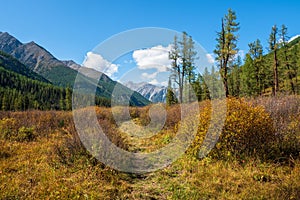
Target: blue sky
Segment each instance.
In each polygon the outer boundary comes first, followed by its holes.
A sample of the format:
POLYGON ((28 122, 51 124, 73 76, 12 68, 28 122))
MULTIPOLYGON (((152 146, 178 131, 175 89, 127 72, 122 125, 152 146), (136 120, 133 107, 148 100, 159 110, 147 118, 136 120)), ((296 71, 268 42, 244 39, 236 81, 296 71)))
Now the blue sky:
POLYGON ((240 36, 238 45, 241 50, 247 51, 248 43, 260 38, 265 48, 267 47, 267 41, 272 25, 276 24, 280 26, 283 24, 287 25, 290 37, 300 33, 300 0, 292 0, 280 1, 276 0, 260 1, 254 0, 250 1, 234 0, 208 0, 204 1, 190 0, 184 0, 180 1, 172 0, 103 0, 85 1, 81 0, 75 1, 66 1, 51 0, 53 1, 16 0, 4 1, 0 0, 1 9, 0 16, 0 31, 6 31, 18 38, 22 42, 34 41, 49 50, 53 55, 59 59, 72 59, 79 63, 82 63, 87 52, 91 50, 100 43, 113 35, 130 29, 146 27, 159 27, 171 29, 178 31, 185 31, 189 34, 207 50, 210 54, 215 47, 216 31, 220 30, 220 20, 227 12, 228 8, 235 10, 241 26, 239 33, 240 36))

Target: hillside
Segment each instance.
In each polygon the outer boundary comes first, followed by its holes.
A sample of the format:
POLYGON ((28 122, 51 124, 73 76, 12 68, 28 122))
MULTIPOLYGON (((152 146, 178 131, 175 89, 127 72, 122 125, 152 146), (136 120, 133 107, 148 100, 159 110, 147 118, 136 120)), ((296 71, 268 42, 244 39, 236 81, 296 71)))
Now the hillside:
MULTIPOLYGON (((287 47, 287 53, 288 63, 290 68, 288 71, 286 64, 284 56, 284 48, 280 46, 277 52, 278 61, 279 67, 278 65, 279 86, 279 90, 284 93, 286 92, 290 92, 291 88, 290 87, 290 81, 288 75, 289 72, 293 78, 293 82, 296 90, 298 90, 300 85, 296 79, 296 78, 300 77, 298 66, 300 51, 300 38, 296 36, 296 38, 288 43, 287 44, 286 49, 287 47)), ((270 69, 273 69, 274 63, 274 52, 270 52, 265 55, 263 60, 266 65, 270 67, 270 69)), ((272 85, 269 85, 266 91, 271 91, 272 89, 272 85)), ((269 73, 272 75, 274 73, 270 71, 269 73)), ((271 80, 270 84, 274 83, 271 80)))
MULTIPOLYGON (((229 91, 231 96, 245 96, 250 97, 263 95, 264 96, 274 95, 274 62, 274 51, 264 51, 264 48, 261 44, 260 40, 257 40, 249 44, 249 49, 245 57, 244 63, 234 64, 234 66, 230 68, 230 72, 228 77, 229 85, 229 91)), ((300 86, 299 82, 300 74, 300 37, 295 36, 286 43, 278 42, 276 44, 276 51, 278 78, 278 89, 277 93, 286 94, 300 94, 300 86)))
POLYGON ((61 61, 57 59, 49 52, 45 49, 34 42, 30 42, 25 44, 23 44, 18 40, 9 34, 10 33, 4 32, 6 33, 0 33, 0 50, 12 56, 18 60, 30 69, 44 77, 55 85, 64 87, 68 86, 72 86, 76 77, 77 73, 74 69, 72 69, 65 64, 61 61))
POLYGON ((71 91, 55 86, 51 84, 32 79, 14 72, 6 69, 0 65, 0 110, 26 110, 30 109, 49 110, 51 109, 58 110, 70 109, 71 95, 71 91))
MULTIPOLYGON (((102 98, 110 99, 116 84, 120 85, 120 84, 112 80, 107 76, 92 69, 82 68, 78 64, 73 61, 61 61, 56 58, 49 52, 45 49, 34 42, 23 44, 18 40, 9 34, 0 32, 0 50, 12 56, 4 62, 7 63, 6 68, 10 68, 14 71, 23 75, 27 73, 35 74, 36 77, 40 77, 38 80, 50 82, 57 86, 68 87, 73 87, 74 82, 78 73, 79 68, 89 76, 84 75, 83 80, 97 85, 96 93, 97 97, 102 98), (94 76, 101 74, 101 77, 98 83, 95 83, 99 76, 94 76), (13 65, 11 64, 16 60, 21 61, 13 65), (14 61, 9 62, 10 59, 14 59, 14 61), (29 71, 25 69, 29 67, 29 71)), ((121 86, 123 94, 128 97, 132 95, 129 105, 143 106, 150 103, 148 100, 138 93, 134 92, 122 85, 121 86)), ((32 76, 29 77, 31 78, 37 79, 32 76)))
POLYGON ((288 45, 291 46, 295 46, 293 45, 299 44, 300 40, 300 35, 299 35, 292 37, 289 41, 288 45))
POLYGON ((47 79, 31 70, 29 70, 26 66, 10 55, 0 51, 0 65, 6 69, 9 70, 13 71, 19 74, 35 80, 38 80, 43 82, 50 83, 47 79))
POLYGON ((84 67, 80 67, 78 75, 76 81, 76 87, 80 87, 80 90, 86 93, 94 93, 94 90, 96 90, 95 94, 98 96, 110 99, 113 99, 114 103, 122 105, 128 105, 135 106, 142 106, 147 105, 151 102, 145 98, 139 93, 132 90, 116 81, 111 80, 108 76, 103 73, 96 71, 96 70, 84 67))

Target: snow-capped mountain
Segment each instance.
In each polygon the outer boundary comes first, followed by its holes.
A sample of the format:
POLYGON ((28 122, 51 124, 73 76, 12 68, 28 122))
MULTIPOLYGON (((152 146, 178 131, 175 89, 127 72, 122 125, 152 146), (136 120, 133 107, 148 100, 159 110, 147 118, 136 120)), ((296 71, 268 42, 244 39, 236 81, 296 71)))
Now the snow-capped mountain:
POLYGON ((296 36, 291 37, 289 41, 287 42, 289 43, 296 39, 300 37, 300 35, 296 35, 296 36))
POLYGON ((165 102, 166 100, 167 87, 160 86, 156 86, 145 82, 137 83, 135 83, 131 81, 128 82, 124 84, 124 85, 132 90, 133 90, 139 93, 146 98, 152 102, 156 103, 159 102, 165 102))

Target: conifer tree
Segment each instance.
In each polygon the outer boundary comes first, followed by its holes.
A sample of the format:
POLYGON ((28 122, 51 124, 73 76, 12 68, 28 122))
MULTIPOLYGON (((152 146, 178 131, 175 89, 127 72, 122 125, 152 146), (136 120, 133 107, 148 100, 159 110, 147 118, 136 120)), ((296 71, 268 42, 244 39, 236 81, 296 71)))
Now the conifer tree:
POLYGON ((240 23, 236 22, 237 16, 236 18, 236 13, 230 9, 229 8, 227 16, 226 14, 224 18, 222 18, 221 25, 221 31, 217 33, 217 43, 216 48, 214 51, 215 55, 216 53, 216 58, 224 86, 225 94, 227 98, 229 96, 228 79, 229 64, 234 58, 238 51, 237 47, 237 43, 238 37, 236 33, 239 29, 239 24, 240 23))
POLYGON ((172 72, 171 76, 174 81, 178 86, 179 96, 179 102, 182 102, 183 81, 182 78, 181 73, 182 75, 182 69, 180 65, 180 49, 179 49, 177 36, 175 34, 174 38, 174 42, 173 42, 171 51, 169 53, 169 59, 171 60, 172 72))
POLYGON ((195 95, 197 99, 197 101, 199 101, 203 100, 203 94, 204 90, 201 88, 203 87, 202 84, 202 80, 203 80, 200 74, 198 74, 196 79, 193 83, 192 86, 195 93, 195 95))
POLYGON ((71 90, 68 86, 66 89, 65 104, 66 111, 67 110, 71 110, 72 108, 72 97, 71 90))
POLYGON ((240 70, 241 64, 241 58, 242 57, 238 56, 236 62, 232 64, 232 65, 230 69, 229 80, 229 91, 230 95, 237 97, 240 95, 241 79, 241 68, 240 70))
POLYGON ((60 92, 60 97, 59 104, 60 110, 65 110, 65 104, 63 92, 63 88, 60 92))
POLYGON ((169 53, 169 59, 171 60, 172 70, 172 77, 174 81, 178 87, 179 98, 179 102, 183 102, 183 98, 184 88, 188 89, 187 90, 187 101, 191 102, 191 95, 190 90, 192 89, 191 85, 195 79, 195 74, 194 70, 195 70, 194 62, 196 54, 196 52, 194 49, 194 41, 193 41, 191 36, 190 36, 185 32, 183 32, 182 37, 182 38, 179 42, 176 35, 174 38, 174 40, 172 48, 170 52, 169 53), (186 88, 185 85, 189 85, 186 88))
POLYGON ((171 79, 169 78, 168 86, 167 91, 166 98, 166 102, 167 106, 170 106, 175 104, 178 103, 176 96, 171 86, 171 79))
POLYGON ((291 51, 292 56, 291 67, 291 68, 293 72, 293 74, 295 78, 295 93, 299 94, 298 81, 298 76, 300 68, 300 57, 299 44, 298 44, 294 46, 291 51))
POLYGON ((288 51, 287 42, 288 44, 287 27, 284 25, 283 24, 280 32, 281 42, 281 46, 283 50, 283 58, 284 64, 286 71, 287 78, 289 82, 290 86, 290 87, 292 94, 295 94, 295 86, 293 80, 294 76, 295 78, 294 69, 293 71, 290 63, 291 61, 288 51))
POLYGON ((5 110, 3 111, 9 110, 9 101, 8 103, 9 100, 7 96, 8 95, 4 93, 4 94, 2 98, 2 108, 0 109, 5 110))
POLYGON ((269 39, 269 48, 272 53, 273 51, 273 94, 275 97, 279 90, 279 85, 278 72, 278 68, 279 64, 277 52, 278 50, 278 40, 277 42, 278 29, 276 25, 275 24, 272 28, 271 33, 269 39))
POLYGON ((263 48, 259 39, 257 39, 257 40, 249 44, 249 54, 252 59, 252 64, 249 66, 252 67, 252 71, 253 75, 252 75, 248 78, 254 78, 255 85, 252 85, 253 90, 253 94, 258 95, 256 96, 261 95, 263 86, 263 76, 265 72, 264 73, 263 54, 263 48))

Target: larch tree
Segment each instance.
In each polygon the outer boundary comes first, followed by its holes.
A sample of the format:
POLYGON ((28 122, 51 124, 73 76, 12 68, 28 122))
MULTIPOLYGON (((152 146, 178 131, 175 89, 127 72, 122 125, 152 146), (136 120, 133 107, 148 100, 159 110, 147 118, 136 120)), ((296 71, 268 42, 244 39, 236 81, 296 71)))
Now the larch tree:
MULTIPOLYGON (((178 86, 179 100, 179 102, 183 102, 184 86, 188 84, 188 85, 192 85, 192 83, 195 79, 195 74, 194 70, 195 70, 194 62, 196 54, 196 52, 194 49, 194 41, 193 41, 191 36, 190 36, 185 32, 183 32, 182 37, 182 38, 179 42, 176 35, 174 38, 174 40, 171 51, 169 53, 169 59, 171 60, 172 72, 172 77, 174 81, 178 86)), ((191 99, 190 90, 193 88, 189 86, 187 88, 188 95, 187 93, 188 101, 192 100, 191 99)))
POLYGON ((280 43, 283 50, 283 57, 284 65, 286 70, 286 74, 290 85, 290 88, 292 92, 292 94, 295 94, 295 86, 293 80, 294 76, 295 76, 290 63, 291 61, 288 51, 287 43, 288 45, 287 27, 284 25, 282 25, 280 33, 281 41, 281 43, 280 43))
POLYGON ((68 110, 72 110, 72 92, 71 88, 67 87, 66 89, 65 104, 65 109, 68 110))
POLYGON ((254 94, 253 87, 254 82, 253 73, 254 75, 253 68, 253 60, 249 53, 248 52, 245 56, 243 68, 242 66, 241 71, 241 96, 250 96, 254 94))
POLYGON ((291 51, 292 51, 292 59, 291 66, 293 73, 293 74, 295 78, 295 92, 298 94, 299 93, 298 88, 298 75, 300 68, 300 57, 299 44, 293 47, 291 51))
POLYGON ((168 86, 167 90, 166 99, 166 105, 169 106, 173 105, 177 103, 178 103, 178 101, 174 92, 171 86, 171 79, 169 78, 168 86))
POLYGON ((273 94, 275 97, 279 90, 279 85, 278 70, 279 64, 277 52, 278 50, 278 43, 277 39, 278 35, 278 29, 276 25, 275 24, 272 28, 271 33, 269 37, 269 48, 272 53, 273 51, 273 94))
POLYGON ((237 47, 238 35, 236 34, 239 29, 239 24, 240 23, 236 22, 237 17, 235 12, 230 9, 229 9, 227 14, 221 21, 221 31, 217 33, 217 43, 216 48, 214 51, 220 72, 222 80, 223 80, 224 88, 226 97, 229 97, 228 78, 229 64, 235 57, 238 51, 237 47))
POLYGON ((179 102, 182 102, 183 81, 181 77, 182 71, 182 69, 180 65, 180 51, 179 49, 177 36, 175 34, 174 38, 174 42, 173 42, 171 51, 169 53, 169 58, 171 61, 172 70, 172 74, 171 74, 174 81, 178 86, 179 96, 179 102))
POLYGON ((253 68, 253 76, 255 80, 255 85, 252 86, 254 91, 256 95, 261 95, 263 87, 263 78, 264 72, 263 53, 263 48, 259 39, 257 39, 257 40, 249 44, 249 55, 250 55, 252 59, 252 63, 251 67, 253 68))
POLYGON ((200 74, 199 75, 198 73, 197 78, 196 77, 192 84, 192 87, 195 92, 195 96, 197 100, 198 101, 205 100, 203 99, 202 98, 204 90, 202 88, 202 78, 200 74))
POLYGON ((236 62, 232 63, 232 65, 230 69, 229 80, 229 91, 230 95, 235 96, 233 97, 238 97, 240 95, 241 83, 241 68, 240 68, 242 64, 241 58, 239 55, 236 60, 236 62))
POLYGON ((188 101, 191 102, 192 100, 191 90, 193 89, 192 85, 196 80, 196 74, 195 72, 196 68, 194 64, 194 62, 196 58, 197 53, 194 48, 194 42, 191 36, 189 36, 187 46, 188 46, 187 53, 187 62, 186 75, 186 79, 188 83, 188 90, 189 92, 188 97, 188 101))

